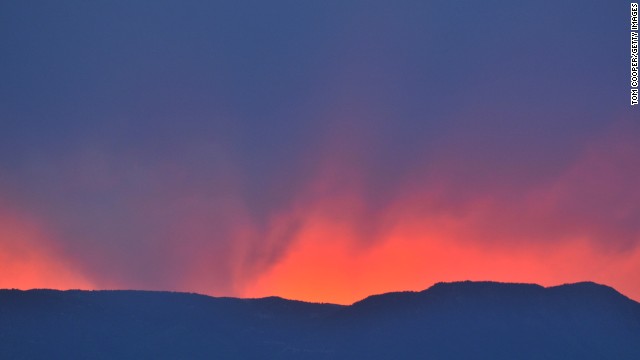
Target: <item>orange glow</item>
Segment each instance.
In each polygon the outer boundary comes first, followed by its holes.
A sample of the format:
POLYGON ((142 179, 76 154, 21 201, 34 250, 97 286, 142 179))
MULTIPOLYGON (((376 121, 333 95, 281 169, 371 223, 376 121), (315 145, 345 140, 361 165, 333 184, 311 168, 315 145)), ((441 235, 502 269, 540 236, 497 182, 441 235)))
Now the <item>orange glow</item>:
POLYGON ((471 243, 458 241, 449 234, 417 226, 411 231, 396 230, 378 244, 363 251, 357 251, 340 237, 340 230, 319 222, 310 225, 301 232, 299 240, 284 259, 245 290, 244 296, 259 297, 276 294, 283 297, 309 301, 348 304, 370 295, 389 291, 422 290, 439 281, 478 280, 537 283, 548 286, 564 283, 591 280, 608 284, 635 298, 640 298, 640 286, 633 279, 640 270, 640 248, 632 253, 603 255, 585 241, 577 239, 557 245, 551 244, 513 248, 484 247, 471 243))
POLYGON ((301 300, 347 304, 373 294, 391 291, 422 290, 439 281, 482 280, 537 283, 545 286, 589 280, 609 285, 635 299, 640 299, 640 236, 637 218, 640 195, 637 185, 640 180, 640 143, 624 131, 616 130, 589 145, 574 161, 549 180, 520 186, 498 176, 483 187, 449 169, 466 163, 450 165, 445 154, 433 168, 417 169, 396 184, 388 197, 372 202, 366 171, 360 168, 358 156, 342 156, 339 151, 329 147, 315 158, 316 171, 286 206, 276 209, 258 225, 234 185, 235 177, 220 186, 233 191, 213 202, 200 196, 199 189, 190 189, 176 201, 142 202, 139 213, 154 219, 167 219, 169 236, 163 242, 146 237, 138 252, 142 265, 115 274, 124 242, 111 254, 98 251, 89 255, 76 251, 76 259, 55 246, 74 246, 76 242, 62 242, 38 222, 0 205, 0 287, 101 288, 137 288, 199 292, 217 296, 261 297, 274 295, 301 300), (153 215, 167 208, 180 215, 173 218, 153 215), (140 269, 159 276, 135 277, 140 269), (105 266, 94 266, 94 259, 102 260, 105 266))
POLYGON ((17 288, 21 289, 42 288, 69 289, 93 289, 92 283, 70 268, 68 264, 46 247, 49 242, 44 233, 35 222, 29 221, 4 211, 0 211, 0 288, 17 288))
MULTIPOLYGON (((375 216, 364 221, 356 217, 368 207, 360 195, 364 180, 354 165, 336 166, 336 162, 328 161, 309 194, 331 194, 331 196, 305 199, 291 217, 303 222, 287 253, 276 263, 246 285, 243 295, 253 297, 274 295, 303 300, 347 304, 372 294, 391 291, 422 290, 439 281, 482 280, 537 283, 546 286, 589 280, 606 284, 635 299, 640 299, 640 251, 637 222, 639 192, 637 186, 640 175, 640 145, 623 123, 584 148, 582 154, 551 181, 523 188, 497 182, 488 191, 472 191, 470 195, 449 184, 447 156, 442 157, 442 166, 433 169, 427 178, 417 171, 388 205, 375 211, 375 216), (373 231, 362 234, 362 228, 373 231), (327 188, 340 191, 327 192, 327 188)), ((463 180, 473 190, 473 178, 463 180)))

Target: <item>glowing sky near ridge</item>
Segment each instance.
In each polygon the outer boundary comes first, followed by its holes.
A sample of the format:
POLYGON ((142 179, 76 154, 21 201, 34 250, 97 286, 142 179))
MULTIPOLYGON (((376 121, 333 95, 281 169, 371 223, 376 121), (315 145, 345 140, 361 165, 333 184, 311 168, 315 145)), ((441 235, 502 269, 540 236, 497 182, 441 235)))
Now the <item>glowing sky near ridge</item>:
POLYGON ((606 283, 638 301, 640 291, 640 109, 628 106, 628 2, 538 3, 389 1, 275 2, 113 2, 102 4, 70 1, 58 4, 37 1, 0 4, 0 42, 6 55, 0 58, 0 247, 0 288, 127 288, 199 292, 214 295, 259 297, 273 295, 306 300, 349 303, 372 293, 423 289, 438 281, 487 280, 557 284, 587 280, 606 283))

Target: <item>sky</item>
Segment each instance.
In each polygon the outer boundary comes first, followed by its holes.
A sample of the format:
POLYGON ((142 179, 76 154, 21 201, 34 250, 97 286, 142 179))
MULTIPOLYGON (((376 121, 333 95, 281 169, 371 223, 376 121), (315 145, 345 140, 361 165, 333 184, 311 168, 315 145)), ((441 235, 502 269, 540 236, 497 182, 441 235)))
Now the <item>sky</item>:
POLYGON ((272 295, 318 302, 350 303, 373 293, 424 289, 439 281, 486 280, 556 284, 588 280, 607 284, 640 301, 640 108, 629 106, 629 1, 352 1, 26 1, 0 2, 0 288, 144 289, 197 292, 217 296, 259 297, 272 295))

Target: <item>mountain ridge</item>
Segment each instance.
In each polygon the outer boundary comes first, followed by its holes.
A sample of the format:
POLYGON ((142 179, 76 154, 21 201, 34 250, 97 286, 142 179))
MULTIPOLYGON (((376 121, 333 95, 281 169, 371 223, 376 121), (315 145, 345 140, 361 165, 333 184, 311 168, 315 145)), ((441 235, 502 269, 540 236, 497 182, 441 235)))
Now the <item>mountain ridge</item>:
POLYGON ((629 297, 610 286, 591 281, 583 281, 572 283, 566 283, 549 286, 543 286, 535 283, 517 282, 507 282, 483 280, 482 281, 468 280, 461 280, 463 281, 438 282, 422 290, 411 290, 391 291, 369 295, 350 304, 340 304, 328 302, 317 301, 308 301, 284 297, 276 295, 272 295, 261 297, 249 297, 215 296, 195 292, 181 291, 155 290, 121 289, 100 289, 96 290, 74 289, 67 289, 63 290, 50 288, 33 288, 29 289, 7 288, 0 288, 0 294, 4 292, 19 292, 23 293, 36 292, 69 293, 79 292, 94 293, 112 293, 120 292, 124 293, 173 294, 193 295, 216 299, 257 300, 265 300, 270 299, 313 304, 343 306, 351 306, 371 298, 390 295, 401 294, 419 294, 443 287, 480 286, 484 285, 499 286, 506 286, 510 287, 517 286, 534 287, 540 289, 552 290, 569 287, 573 288, 578 287, 587 287, 604 289, 608 289, 637 303, 640 302, 629 297))
POLYGON ((466 281, 436 284, 419 292, 394 292, 369 296, 350 305, 311 303, 274 297, 248 299, 217 297, 191 293, 126 290, 0 290, 0 358, 158 358, 209 358, 214 357, 240 359, 348 359, 357 358, 384 359, 425 357, 437 359, 489 358, 496 359, 598 359, 603 358, 640 359, 640 304, 605 285, 587 282, 547 287, 531 284, 466 281))

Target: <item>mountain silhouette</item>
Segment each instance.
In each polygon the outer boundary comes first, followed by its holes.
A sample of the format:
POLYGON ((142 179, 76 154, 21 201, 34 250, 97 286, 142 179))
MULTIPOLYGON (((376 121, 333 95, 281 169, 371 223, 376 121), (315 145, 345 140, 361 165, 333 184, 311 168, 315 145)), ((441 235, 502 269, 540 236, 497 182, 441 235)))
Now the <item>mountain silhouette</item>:
POLYGON ((141 291, 114 291, 0 290, 0 359, 349 359, 640 359, 640 304, 606 286, 588 282, 546 288, 538 285, 485 282, 437 283, 422 292, 400 292, 371 296, 349 306, 307 303, 274 297, 257 299, 217 298, 197 294, 141 291))

